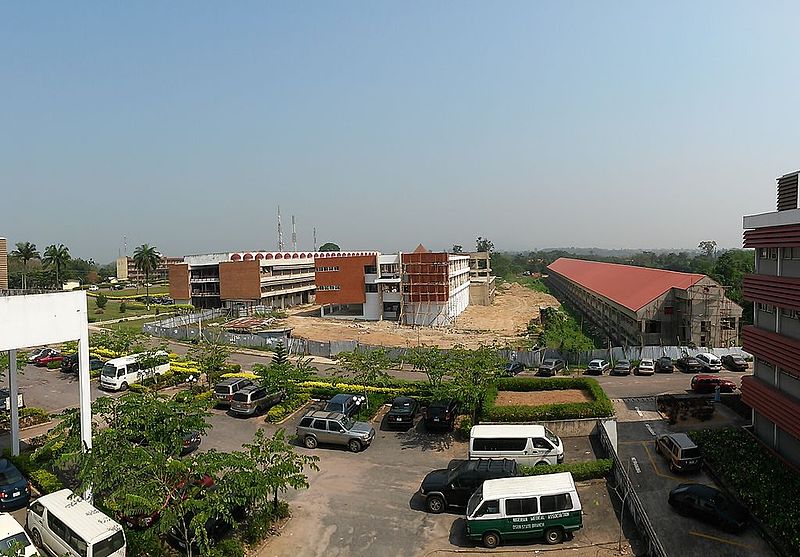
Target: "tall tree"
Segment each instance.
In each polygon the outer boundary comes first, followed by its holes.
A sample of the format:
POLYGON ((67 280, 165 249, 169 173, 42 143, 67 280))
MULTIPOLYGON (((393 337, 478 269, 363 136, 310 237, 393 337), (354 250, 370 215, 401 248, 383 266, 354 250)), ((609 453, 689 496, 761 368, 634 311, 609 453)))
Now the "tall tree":
POLYGON ((35 244, 28 242, 20 242, 16 244, 16 249, 10 254, 14 257, 21 261, 23 266, 22 281, 22 288, 27 290, 27 278, 28 264, 32 259, 39 258, 40 256, 35 244))
POLYGON ((45 267, 54 269, 57 290, 62 288, 62 279, 61 272, 66 266, 70 259, 69 249, 62 244, 57 245, 51 244, 45 250, 42 262, 45 267))
MULTIPOLYGON (((391 378, 389 370, 394 363, 384 348, 370 349, 364 349, 360 347, 353 351, 340 353, 335 357, 341 368, 334 373, 348 375, 358 383, 367 386, 381 386, 386 384, 391 378)), ((368 399, 367 389, 363 394, 368 399)))
POLYGON ((339 245, 336 244, 332 242, 327 242, 320 246, 319 251, 322 252, 336 252, 341 251, 339 245))
POLYGON ((455 254, 459 254, 463 252, 463 246, 459 244, 454 244, 452 247, 452 253, 455 254))
POLYGON ((161 255, 155 246, 150 246, 146 243, 137 247, 134 252, 133 259, 135 265, 137 269, 145 274, 145 281, 147 306, 148 310, 150 306, 149 287, 149 275, 155 272, 161 260, 161 255))
POLYGON ((292 363, 289 359, 283 344, 279 342, 276 346, 272 361, 269 365, 257 364, 252 365, 253 372, 258 375, 262 386, 267 388, 269 392, 276 392, 283 391, 287 400, 293 400, 299 392, 299 384, 309 378, 315 370, 308 359, 299 359, 296 363, 292 363))
POLYGON ((446 375, 453 370, 453 361, 448 354, 437 346, 429 346, 421 345, 409 348, 406 352, 404 358, 406 362, 412 365, 415 369, 423 372, 427 375, 433 396, 437 397, 442 394, 443 384, 443 380, 446 375))
POLYGON ((705 256, 710 258, 714 256, 716 250, 717 242, 712 240, 708 240, 706 241, 702 241, 698 244, 698 248, 705 254, 705 256))
POLYGON ((476 241, 476 252, 493 252, 494 248, 494 244, 488 238, 484 238, 479 236, 476 241))
POLYGON ((500 368, 504 362, 499 356, 496 348, 484 346, 474 350, 470 350, 462 347, 455 347, 449 353, 453 362, 453 370, 450 385, 454 397, 461 401, 465 408, 471 410, 473 423, 477 423, 487 391, 496 377, 500 368))
POLYGON ((231 353, 231 348, 223 344, 204 340, 197 346, 190 349, 188 355, 189 359, 196 361, 200 372, 205 375, 208 386, 211 387, 218 381, 226 366, 227 359, 231 353))

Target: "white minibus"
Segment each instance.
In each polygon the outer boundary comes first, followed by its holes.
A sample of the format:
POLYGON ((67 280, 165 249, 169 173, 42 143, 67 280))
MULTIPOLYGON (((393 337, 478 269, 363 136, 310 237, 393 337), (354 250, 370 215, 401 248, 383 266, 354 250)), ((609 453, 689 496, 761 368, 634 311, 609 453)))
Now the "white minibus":
POLYGON ((106 362, 102 369, 100 377, 100 388, 117 391, 127 389, 130 384, 140 382, 145 379, 160 375, 170 370, 169 356, 166 352, 160 351, 155 353, 158 358, 158 364, 151 368, 143 369, 140 360, 145 354, 141 353, 113 359, 106 362))
POLYGON ((64 489, 41 497, 29 505, 26 517, 26 526, 36 546, 45 549, 53 556, 86 557, 126 557, 126 542, 122 526, 70 490, 64 489))
POLYGON ((561 439, 543 425, 525 424, 481 424, 472 427, 470 434, 469 459, 489 458, 514 459, 519 465, 530 466, 562 463, 564 459, 564 447, 561 439))

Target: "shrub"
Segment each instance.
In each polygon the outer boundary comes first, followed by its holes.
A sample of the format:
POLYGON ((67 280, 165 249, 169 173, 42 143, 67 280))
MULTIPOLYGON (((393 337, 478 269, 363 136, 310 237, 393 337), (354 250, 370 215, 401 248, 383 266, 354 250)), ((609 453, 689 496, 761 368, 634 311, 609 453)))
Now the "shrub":
POLYGON ((602 478, 609 474, 612 468, 612 459, 602 459, 594 461, 552 465, 532 466, 521 466, 522 475, 529 476, 546 474, 564 472, 568 472, 572 473, 574 480, 579 481, 602 478))
POLYGON ((127 305, 125 301, 121 301, 119 307, 119 312, 121 313, 125 313, 127 309, 127 305))
POLYGON ((470 432, 474 424, 470 415, 464 415, 457 417, 455 430, 457 438, 464 440, 469 440, 470 432))
POLYGON ((61 362, 59 361, 49 361, 46 366, 47 369, 51 370, 55 369, 59 369, 61 366, 61 362))
POLYGON ((209 557, 245 557, 245 549, 241 541, 235 538, 225 538, 225 539, 218 541, 211 549, 209 553, 209 557))
POLYGON ((688 434, 699 445, 706 464, 719 476, 722 481, 754 515, 760 521, 771 531, 781 545, 787 548, 787 554, 800 555, 800 507, 797 503, 800 498, 800 474, 785 465, 748 433, 741 428, 693 431, 688 434))
POLYGON ((108 300, 108 299, 104 294, 100 293, 95 298, 95 303, 98 309, 104 309, 107 304, 108 300))
POLYGON ((309 393, 301 393, 290 400, 285 401, 282 403, 274 406, 268 411, 266 419, 268 422, 275 423, 281 421, 301 407, 310 399, 309 393))
POLYGON ((133 383, 128 386, 128 389, 132 392, 141 394, 143 393, 150 392, 151 389, 144 385, 139 383, 133 383))
POLYGON ((259 380, 259 376, 251 372, 246 372, 248 371, 243 372, 235 372, 223 373, 221 376, 222 379, 233 378, 241 378, 253 380, 259 380))
POLYGON ((289 517, 289 508, 286 502, 280 501, 276 510, 271 504, 261 509, 250 511, 245 522, 238 527, 244 541, 251 545, 259 543, 271 533, 273 522, 289 517))
POLYGON ((482 417, 485 421, 506 422, 522 422, 603 417, 613 415, 613 405, 595 379, 577 377, 575 378, 514 378, 500 379, 495 386, 489 389, 485 402, 482 417), (564 390, 566 389, 580 389, 587 392, 593 400, 591 402, 541 405, 534 406, 520 405, 499 406, 495 404, 498 390, 524 392, 554 390, 564 390))
POLYGON ((126 554, 144 557, 159 557, 171 555, 164 547, 154 528, 150 528, 141 531, 126 529, 125 533, 126 541, 126 554))
POLYGON ((57 476, 43 467, 42 463, 33 459, 31 453, 23 453, 18 456, 12 456, 8 450, 4 450, 3 456, 12 462, 33 484, 43 494, 49 493, 63 489, 64 485, 57 476))

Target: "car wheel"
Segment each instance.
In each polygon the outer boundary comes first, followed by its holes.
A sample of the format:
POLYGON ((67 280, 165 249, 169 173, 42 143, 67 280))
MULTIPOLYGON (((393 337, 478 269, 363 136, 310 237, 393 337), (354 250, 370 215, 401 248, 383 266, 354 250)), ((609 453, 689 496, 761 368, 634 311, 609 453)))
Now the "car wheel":
POLYGON ((545 466, 549 464, 548 462, 544 461, 540 461, 536 463, 535 466, 545 466))
POLYGON ((548 544, 553 545, 558 544, 562 542, 564 537, 563 530, 557 527, 552 527, 545 530, 545 539, 548 544))
POLYGON ((317 447, 318 443, 316 438, 310 435, 309 435, 304 438, 304 444, 306 448, 310 449, 314 449, 317 447))
POLYGON ((348 447, 351 452, 356 453, 360 452, 362 449, 362 445, 360 441, 356 439, 351 439, 348 443, 348 447))
POLYGON ((661 455, 662 453, 660 446, 658 442, 656 442, 655 445, 655 450, 658 455, 661 455))
POLYGON ((122 391, 128 390, 129 386, 126 381, 121 384, 120 390, 124 390, 122 391))
POLYGON ((483 535, 483 545, 487 548, 492 549, 497 547, 500 543, 500 539, 498 534, 494 532, 488 532, 483 535))
POLYGON ((441 513, 444 509, 445 505, 444 501, 442 497, 437 495, 433 495, 428 497, 426 502, 429 512, 436 514, 441 513))
POLYGON ((32 541, 35 546, 39 548, 42 548, 42 539, 40 534, 38 530, 34 529, 31 534, 32 541))

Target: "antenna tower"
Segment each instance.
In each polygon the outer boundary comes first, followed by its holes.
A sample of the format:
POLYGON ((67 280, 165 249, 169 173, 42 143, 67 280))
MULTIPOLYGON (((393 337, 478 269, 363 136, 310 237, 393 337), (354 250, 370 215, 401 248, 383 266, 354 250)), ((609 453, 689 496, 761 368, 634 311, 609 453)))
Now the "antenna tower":
POLYGON ((297 239, 295 223, 295 217, 293 214, 291 218, 292 224, 292 233, 291 237, 292 245, 292 251, 295 252, 297 251, 297 239))
POLYGON ((279 252, 284 251, 284 246, 283 241, 281 221, 280 211, 280 207, 278 205, 277 214, 277 226, 278 238, 277 247, 279 252))

